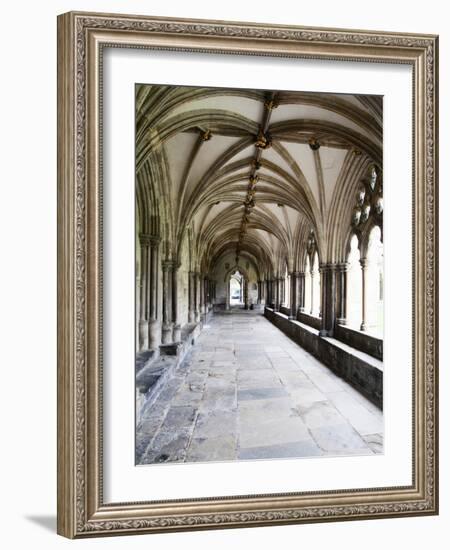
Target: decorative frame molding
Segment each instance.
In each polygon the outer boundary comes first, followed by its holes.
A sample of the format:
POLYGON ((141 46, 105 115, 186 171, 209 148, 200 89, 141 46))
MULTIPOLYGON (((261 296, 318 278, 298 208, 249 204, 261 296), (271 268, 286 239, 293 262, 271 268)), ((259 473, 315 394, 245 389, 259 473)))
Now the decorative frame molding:
POLYGON ((258 24, 71 12, 58 17, 58 533, 71 538, 91 536, 326 521, 438 514, 438 287, 438 193, 437 188, 438 36, 258 24), (293 493, 156 502, 104 504, 102 497, 102 334, 101 108, 99 92, 102 75, 102 47, 109 46, 188 51, 410 64, 413 68, 414 146, 413 170, 414 208, 413 230, 414 256, 413 398, 414 402, 413 483, 410 487, 293 493))

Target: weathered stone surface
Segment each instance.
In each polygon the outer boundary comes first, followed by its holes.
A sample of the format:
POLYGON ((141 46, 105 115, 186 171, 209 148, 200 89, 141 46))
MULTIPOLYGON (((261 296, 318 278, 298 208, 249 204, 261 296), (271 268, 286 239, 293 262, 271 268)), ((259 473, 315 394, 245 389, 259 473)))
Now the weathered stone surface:
POLYGON ((160 431, 155 437, 146 452, 141 459, 140 464, 151 464, 169 462, 177 462, 184 461, 186 457, 186 451, 190 438, 189 433, 182 431, 181 432, 165 431, 160 431))
POLYGON ((317 428, 323 426, 332 426, 342 424, 345 422, 345 418, 341 415, 333 405, 326 401, 319 401, 308 404, 301 404, 296 407, 301 417, 309 428, 317 428))
POLYGON ((266 446, 246 448, 241 448, 239 451, 238 458, 242 460, 255 459, 274 459, 282 457, 285 458, 296 458, 318 456, 323 456, 323 451, 311 440, 305 440, 292 443, 288 443, 266 446))
POLYGON ((352 424, 361 435, 365 435, 375 433, 381 433, 383 430, 383 420, 381 412, 379 410, 377 413, 371 412, 352 396, 344 390, 340 392, 327 394, 328 397, 333 404, 347 420, 351 420, 352 424))
POLYGON ((182 430, 189 429, 193 424, 196 418, 197 409, 192 406, 171 406, 168 411, 163 423, 161 426, 161 431, 181 432, 182 430))
POLYGON ((343 424, 329 425, 323 424, 315 428, 311 428, 310 431, 315 441, 322 450, 331 454, 336 454, 341 451, 345 451, 345 454, 371 454, 371 450, 367 444, 357 432, 347 423, 343 424))
MULTIPOLYGON (((239 437, 240 447, 243 448, 261 446, 267 446, 267 443, 276 444, 291 443, 297 441, 311 440, 311 437, 306 426, 299 417, 291 417, 266 419, 262 422, 260 422, 259 429, 256 430, 253 423, 245 422, 246 417, 245 413, 240 415, 239 437)), ((254 415, 249 417, 253 419, 254 415)))
POLYGON ((376 454, 382 454, 384 451, 383 435, 380 433, 376 434, 372 434, 364 435, 363 438, 366 442, 372 451, 376 454))
POLYGON ((253 312, 242 314, 217 315, 211 322, 210 329, 199 336, 197 345, 162 387, 156 400, 144 407, 136 438, 136 462, 142 464, 169 462, 198 462, 373 454, 383 451, 383 416, 380 410, 352 387, 339 378, 315 358, 299 347, 263 317, 253 312), (222 334, 228 325, 230 335, 224 344, 222 334), (245 322, 235 323, 236 317, 244 318, 245 322), (246 328, 244 337, 240 327, 246 328))
POLYGON ((288 395, 287 390, 280 386, 281 387, 258 388, 243 390, 238 390, 238 400, 241 401, 256 399, 267 399, 277 397, 283 397, 288 395))
POLYGON ((213 410, 206 412, 201 412, 198 417, 194 432, 194 438, 212 438, 221 437, 225 435, 234 435, 237 431, 237 415, 236 411, 222 410, 213 410))
POLYGON ((236 435, 224 435, 219 437, 201 438, 193 438, 188 451, 186 459, 187 462, 220 461, 236 460, 237 456, 237 440, 236 435))

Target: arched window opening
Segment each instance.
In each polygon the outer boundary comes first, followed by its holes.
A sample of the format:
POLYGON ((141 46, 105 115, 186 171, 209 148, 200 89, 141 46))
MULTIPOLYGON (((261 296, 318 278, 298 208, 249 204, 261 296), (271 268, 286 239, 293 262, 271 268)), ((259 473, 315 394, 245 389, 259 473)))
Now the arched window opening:
POLYGON ((350 250, 347 261, 349 265, 347 275, 347 325, 352 328, 359 330, 362 322, 362 274, 360 260, 359 242, 357 236, 354 234, 350 242, 350 250))
POLYGON ((369 238, 367 258, 368 262, 367 271, 367 331, 375 336, 382 338, 383 334, 384 318, 383 296, 384 288, 383 289, 384 282, 383 278, 384 274, 383 263, 383 244, 381 241, 381 231, 379 226, 374 226, 370 233, 369 238))
POLYGON ((242 274, 237 270, 230 278, 229 286, 230 296, 230 305, 242 305, 244 300, 243 283, 244 280, 242 274))
POLYGON ((321 286, 320 282, 319 263, 318 253, 315 251, 311 272, 311 315, 318 316, 320 315, 321 304, 320 303, 320 290, 321 286))
POLYGON ((307 256, 305 268, 305 287, 304 308, 305 313, 311 313, 311 268, 310 263, 309 256, 307 256))

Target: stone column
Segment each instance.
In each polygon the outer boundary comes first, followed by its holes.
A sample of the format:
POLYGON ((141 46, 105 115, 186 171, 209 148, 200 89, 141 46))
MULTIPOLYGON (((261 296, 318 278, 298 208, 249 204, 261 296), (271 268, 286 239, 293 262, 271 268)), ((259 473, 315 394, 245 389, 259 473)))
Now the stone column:
POLYGON ((316 306, 314 298, 314 292, 315 278, 317 274, 312 267, 310 272, 311 292, 311 307, 310 314, 313 315, 316 311, 316 306))
POLYGON ((297 319, 298 303, 298 284, 299 272, 290 272, 290 280, 291 284, 290 291, 290 312, 289 319, 297 319))
POLYGON ((202 275, 203 274, 199 274, 198 282, 199 288, 199 308, 200 318, 203 322, 205 315, 205 300, 204 289, 205 291, 204 284, 204 279, 202 275))
POLYGON ((334 333, 334 328, 336 316, 335 306, 336 306, 336 264, 324 264, 320 266, 320 272, 322 276, 321 295, 322 293, 322 306, 321 310, 322 314, 322 318, 321 329, 319 333, 320 336, 327 336, 332 337, 334 333))
POLYGON ((337 297, 338 301, 337 306, 337 315, 336 322, 342 325, 346 325, 347 322, 346 317, 347 289, 347 281, 348 263, 342 263, 337 265, 337 297))
POLYGON ((262 286, 262 282, 263 281, 259 280, 257 282, 257 304, 261 304, 262 286))
POLYGON ((191 271, 189 273, 189 304, 188 317, 189 323, 194 323, 195 321, 195 273, 191 271))
POLYGON ((244 303, 244 309, 247 310, 249 309, 248 290, 248 282, 245 278, 243 281, 243 285, 244 303))
POLYGON ((172 328, 173 330, 172 321, 172 278, 173 262, 169 260, 163 262, 163 314, 162 337, 162 344, 167 344, 172 342, 172 328))
POLYGON ((367 331, 369 325, 368 322, 368 282, 368 271, 369 263, 367 258, 361 258, 360 262, 362 273, 362 321, 360 329, 362 331, 367 331))
POLYGON ((178 303, 178 275, 179 265, 175 264, 172 271, 172 309, 173 331, 172 337, 174 342, 181 342, 181 326, 179 322, 178 303))
POLYGON ((278 277, 276 277, 273 282, 273 295, 274 311, 278 311, 279 309, 279 281, 278 277))
POLYGON ((161 342, 160 324, 157 318, 158 312, 157 296, 158 282, 158 265, 159 245, 160 239, 157 237, 151 237, 150 246, 149 263, 148 261, 150 275, 148 289, 149 287, 149 318, 148 323, 149 345, 149 349, 156 349, 161 342))
POLYGON ((139 293, 140 293, 139 331, 139 349, 140 351, 148 349, 148 324, 147 317, 148 313, 147 308, 147 282, 148 258, 149 236, 141 233, 139 237, 141 256, 141 272, 139 293))
POLYGON ((299 272, 298 275, 298 306, 299 310, 301 313, 305 313, 305 298, 306 294, 305 292, 306 288, 305 283, 305 272, 299 272))
POLYGON ((226 283, 226 298, 225 309, 228 310, 230 309, 230 282, 229 279, 226 283))
POLYGON ((209 282, 207 277, 205 277, 204 280, 204 311, 206 315, 208 313, 209 295, 209 282))
POLYGON ((195 320, 197 323, 200 322, 200 316, 201 312, 200 307, 200 297, 201 287, 200 280, 201 282, 201 277, 200 273, 196 272, 195 275, 195 320))

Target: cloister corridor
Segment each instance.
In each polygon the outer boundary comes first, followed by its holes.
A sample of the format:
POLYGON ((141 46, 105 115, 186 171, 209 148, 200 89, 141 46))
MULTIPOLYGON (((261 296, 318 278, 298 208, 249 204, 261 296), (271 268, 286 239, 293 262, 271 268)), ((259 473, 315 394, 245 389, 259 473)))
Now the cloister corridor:
POLYGON ((383 452, 383 412, 265 318, 261 311, 233 308, 229 311, 217 312, 204 325, 203 330, 186 358, 172 370, 171 374, 154 398, 143 407, 136 437, 136 463, 140 464, 282 458, 377 454, 383 452))

